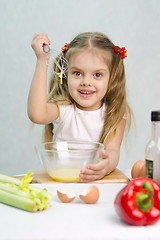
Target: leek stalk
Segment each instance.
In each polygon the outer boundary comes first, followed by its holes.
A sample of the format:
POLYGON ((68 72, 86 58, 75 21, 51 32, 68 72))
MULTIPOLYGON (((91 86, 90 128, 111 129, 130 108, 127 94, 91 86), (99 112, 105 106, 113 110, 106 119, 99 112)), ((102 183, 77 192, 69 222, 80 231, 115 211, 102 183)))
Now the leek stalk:
POLYGON ((47 208, 47 206, 50 206, 49 200, 51 200, 52 196, 46 189, 39 189, 39 188, 32 185, 29 183, 33 180, 31 176, 32 172, 31 171, 21 180, 15 178, 0 174, 0 203, 1 203, 15 207, 24 210, 31 212, 35 212, 39 210, 43 210, 47 208))
POLYGON ((23 210, 30 211, 28 212, 33 212, 37 211, 36 203, 32 200, 21 196, 10 193, 3 190, 0 190, 0 202, 14 207, 19 208, 23 210))
POLYGON ((14 184, 18 186, 21 186, 22 184, 21 180, 20 180, 16 178, 11 177, 6 175, 0 174, 0 182, 5 182, 14 184))

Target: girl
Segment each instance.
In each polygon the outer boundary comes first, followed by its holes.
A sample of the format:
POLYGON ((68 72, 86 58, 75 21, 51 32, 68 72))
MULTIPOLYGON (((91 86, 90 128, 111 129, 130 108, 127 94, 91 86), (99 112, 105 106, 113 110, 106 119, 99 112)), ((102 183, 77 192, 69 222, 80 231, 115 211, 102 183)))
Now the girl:
MULTIPOLYGON (((58 73, 61 81, 57 81, 54 74, 50 77, 49 95, 47 100, 47 64, 44 70, 44 45, 50 45, 51 43, 47 34, 36 33, 32 41, 31 45, 34 50, 37 57, 37 63, 30 90, 28 100, 28 115, 31 121, 40 124, 45 124, 44 141, 56 141, 63 140, 67 141, 71 140, 92 141, 100 142, 104 144, 104 149, 102 155, 103 160, 96 164, 89 164, 86 169, 82 169, 80 174, 81 182, 87 182, 102 178, 107 175, 115 169, 119 161, 120 152, 120 148, 126 123, 130 126, 131 116, 131 111, 126 99, 126 86, 125 73, 123 59, 126 55, 126 49, 115 46, 104 34, 94 32, 89 32, 80 34, 73 39, 70 44, 66 44, 61 53, 68 63, 68 67, 67 74, 62 76, 62 72, 58 73)), ((56 65, 52 67, 57 72, 56 65)))

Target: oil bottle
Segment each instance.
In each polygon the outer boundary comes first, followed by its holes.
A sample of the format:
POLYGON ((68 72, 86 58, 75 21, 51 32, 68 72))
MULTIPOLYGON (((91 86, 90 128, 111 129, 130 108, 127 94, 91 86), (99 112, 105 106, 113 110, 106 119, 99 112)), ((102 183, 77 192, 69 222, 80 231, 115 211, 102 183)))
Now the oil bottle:
POLYGON ((152 129, 152 133, 151 138, 146 147, 145 153, 146 167, 146 176, 149 178, 151 178, 158 182, 160 185, 160 111, 152 111, 151 114, 152 129))

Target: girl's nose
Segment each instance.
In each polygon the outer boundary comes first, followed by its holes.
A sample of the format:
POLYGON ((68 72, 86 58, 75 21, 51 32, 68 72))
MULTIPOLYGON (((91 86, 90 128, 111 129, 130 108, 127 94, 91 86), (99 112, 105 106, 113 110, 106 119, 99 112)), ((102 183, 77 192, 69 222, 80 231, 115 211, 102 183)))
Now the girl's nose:
POLYGON ((79 85, 84 86, 90 86, 93 84, 91 83, 92 81, 90 76, 84 76, 82 80, 81 79, 81 84, 79 85))

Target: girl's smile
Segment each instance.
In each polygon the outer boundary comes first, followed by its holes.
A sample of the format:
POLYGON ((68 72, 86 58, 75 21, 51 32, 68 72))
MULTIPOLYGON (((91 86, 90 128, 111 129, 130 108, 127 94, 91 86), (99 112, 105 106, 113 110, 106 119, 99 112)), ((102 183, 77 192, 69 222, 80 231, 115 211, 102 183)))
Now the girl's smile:
POLYGON ((102 101, 106 93, 110 74, 109 73, 109 69, 104 59, 104 51, 99 51, 101 50, 96 51, 96 48, 94 51, 89 49, 84 49, 74 54, 73 54, 69 61, 68 87, 71 96, 76 103, 77 107, 83 110, 90 111, 99 109, 102 105, 102 101))
POLYGON ((80 90, 79 92, 82 97, 88 97, 92 96, 95 92, 96 91, 84 90, 80 90))

